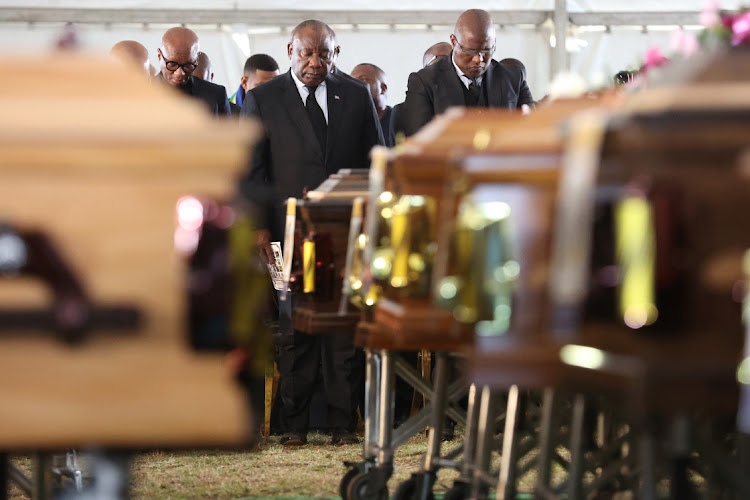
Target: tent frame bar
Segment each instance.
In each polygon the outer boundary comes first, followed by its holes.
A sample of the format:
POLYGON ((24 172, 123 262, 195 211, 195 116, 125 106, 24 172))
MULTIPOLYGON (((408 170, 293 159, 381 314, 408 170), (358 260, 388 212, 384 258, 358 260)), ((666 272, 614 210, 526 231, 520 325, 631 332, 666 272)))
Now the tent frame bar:
MULTIPOLYGON (((461 11, 353 11, 336 10, 317 12, 302 10, 182 9, 126 9, 10 8, 0 8, 0 23, 24 23, 71 22, 83 24, 106 24, 127 23, 150 24, 175 24, 175 19, 184 24, 243 24, 253 26, 291 27, 314 15, 332 25, 406 25, 453 26, 461 11)), ((587 13, 568 13, 567 17, 570 24, 576 26, 602 25, 607 26, 638 25, 642 26, 667 25, 694 25, 698 23, 699 12, 591 12, 587 13)), ((491 11, 493 19, 498 25, 541 25, 548 20, 554 20, 557 12, 551 11, 491 11)))

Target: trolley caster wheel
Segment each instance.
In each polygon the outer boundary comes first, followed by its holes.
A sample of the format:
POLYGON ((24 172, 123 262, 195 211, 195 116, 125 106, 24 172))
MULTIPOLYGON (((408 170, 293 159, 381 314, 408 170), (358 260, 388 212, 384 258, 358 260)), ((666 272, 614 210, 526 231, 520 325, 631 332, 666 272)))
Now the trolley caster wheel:
POLYGON ((397 487, 393 495, 392 500, 411 500, 414 496, 416 489, 416 479, 413 477, 401 483, 397 487))
POLYGON ((387 486, 383 485, 376 491, 372 491, 370 485, 372 478, 368 473, 359 473, 352 477, 347 488, 347 500, 388 500, 388 493, 387 486))
MULTIPOLYGON (((398 485, 393 495, 392 500, 411 500, 417 497, 418 482, 416 477, 415 475, 398 485)), ((434 494, 430 491, 427 498, 430 500, 434 500, 434 494)))
POLYGON ((465 500, 467 497, 467 485, 464 483, 455 483, 452 487, 446 491, 444 495, 443 500, 465 500))
POLYGON ((349 485, 353 478, 360 474, 359 468, 354 467, 350 467, 346 472, 342 478, 339 485, 339 494, 342 500, 349 500, 348 493, 348 489, 349 485))

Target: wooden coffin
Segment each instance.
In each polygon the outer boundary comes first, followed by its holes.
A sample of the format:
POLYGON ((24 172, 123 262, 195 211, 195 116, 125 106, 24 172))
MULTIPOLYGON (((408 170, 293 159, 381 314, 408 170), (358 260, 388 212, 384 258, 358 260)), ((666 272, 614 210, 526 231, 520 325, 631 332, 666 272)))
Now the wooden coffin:
MULTIPOLYGON (((199 103, 158 84, 151 83, 108 60, 73 54, 1 58, 8 71, 0 92, 0 218, 12 229, 42 233, 69 267, 96 306, 122 305, 138 312, 137 326, 117 329, 93 325, 79 344, 72 347, 44 331, 0 324, 0 449, 49 448, 88 445, 127 447, 234 445, 244 442, 251 428, 242 393, 231 379, 220 354, 199 354, 189 351, 186 333, 186 268, 175 249, 176 203, 185 194, 226 200, 235 194, 234 180, 247 164, 251 141, 258 131, 256 124, 214 120, 199 103)), ((26 276, 4 275, 0 277, 0 309, 7 311, 49 308, 53 294, 41 280, 26 276)))
MULTIPOLYGON (((580 344, 600 350, 609 359, 621 359, 639 368, 626 373, 617 363, 608 363, 596 371, 582 367, 569 373, 571 385, 630 396, 618 399, 636 414, 643 411, 672 412, 685 410, 707 414, 716 413, 731 414, 737 405, 737 365, 748 342, 743 311, 747 278, 743 271, 743 258, 750 245, 750 232, 740 215, 750 210, 750 180, 748 164, 750 149, 750 117, 749 50, 737 50, 696 58, 670 69, 664 84, 635 95, 624 103, 622 111, 606 123, 593 192, 569 197, 584 199, 593 195, 591 224, 583 225, 591 241, 586 294, 572 307, 578 320, 571 326, 580 344), (628 271, 627 264, 613 252, 614 204, 632 192, 639 193, 651 208, 655 256, 652 306, 659 312, 645 322, 633 322, 621 305, 617 288, 601 279, 601 269, 615 266, 624 277, 628 271)), ((567 300, 555 300, 556 309, 567 300)))
POLYGON ((342 285, 346 259, 353 202, 356 197, 367 198, 368 170, 343 170, 332 175, 320 186, 306 194, 304 199, 297 203, 298 220, 296 226, 299 232, 298 249, 302 246, 301 238, 315 242, 316 251, 315 287, 306 292, 302 282, 302 259, 298 257, 293 286, 297 299, 294 311, 294 325, 296 330, 312 334, 325 334, 354 333, 360 317, 360 311, 346 301, 344 310, 340 311, 342 296, 342 285))

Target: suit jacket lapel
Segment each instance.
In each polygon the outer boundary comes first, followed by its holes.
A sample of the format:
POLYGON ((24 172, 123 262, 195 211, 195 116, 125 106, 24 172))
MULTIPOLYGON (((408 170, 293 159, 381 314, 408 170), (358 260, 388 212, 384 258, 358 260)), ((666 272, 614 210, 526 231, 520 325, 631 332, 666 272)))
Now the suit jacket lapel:
POLYGON ((503 98, 507 93, 507 83, 505 78, 500 74, 501 70, 499 63, 493 60, 491 60, 489 69, 485 73, 483 84, 484 89, 488 103, 488 107, 504 107, 503 102, 503 98))
POLYGON ((440 69, 443 74, 437 81, 441 83, 438 89, 440 95, 436 102, 445 102, 447 107, 437 112, 442 112, 449 107, 454 106, 465 106, 465 100, 461 81, 453 65, 451 52, 449 56, 444 58, 436 64, 440 65, 440 69))
POLYGON ((327 100, 328 110, 327 145, 326 160, 330 159, 334 145, 334 139, 341 123, 341 115, 344 104, 339 79, 335 74, 330 74, 326 81, 327 100))
POLYGON ((284 105, 293 123, 297 124, 302 134, 305 141, 308 142, 322 155, 324 154, 317 139, 316 135, 306 111, 305 106, 300 96, 299 91, 291 75, 291 70, 284 76, 280 78, 285 78, 285 89, 283 95, 284 105))

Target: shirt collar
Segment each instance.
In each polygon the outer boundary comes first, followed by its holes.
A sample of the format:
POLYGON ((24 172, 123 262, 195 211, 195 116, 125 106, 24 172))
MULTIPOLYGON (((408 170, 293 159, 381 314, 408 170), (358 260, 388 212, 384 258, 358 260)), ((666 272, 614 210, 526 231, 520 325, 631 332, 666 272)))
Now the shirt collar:
MULTIPOLYGON (((305 85, 305 84, 300 81, 293 70, 289 70, 295 83, 300 93, 304 92, 309 95, 309 90, 305 85)), ((325 88, 326 84, 325 80, 317 87, 321 87, 325 88)))
MULTIPOLYGON (((455 51, 451 51, 451 61, 460 79, 467 89, 473 80, 466 76, 462 70, 458 67, 454 59, 454 55, 455 51)), ((483 75, 481 75, 476 78, 476 84, 481 85, 483 79, 483 75)))

